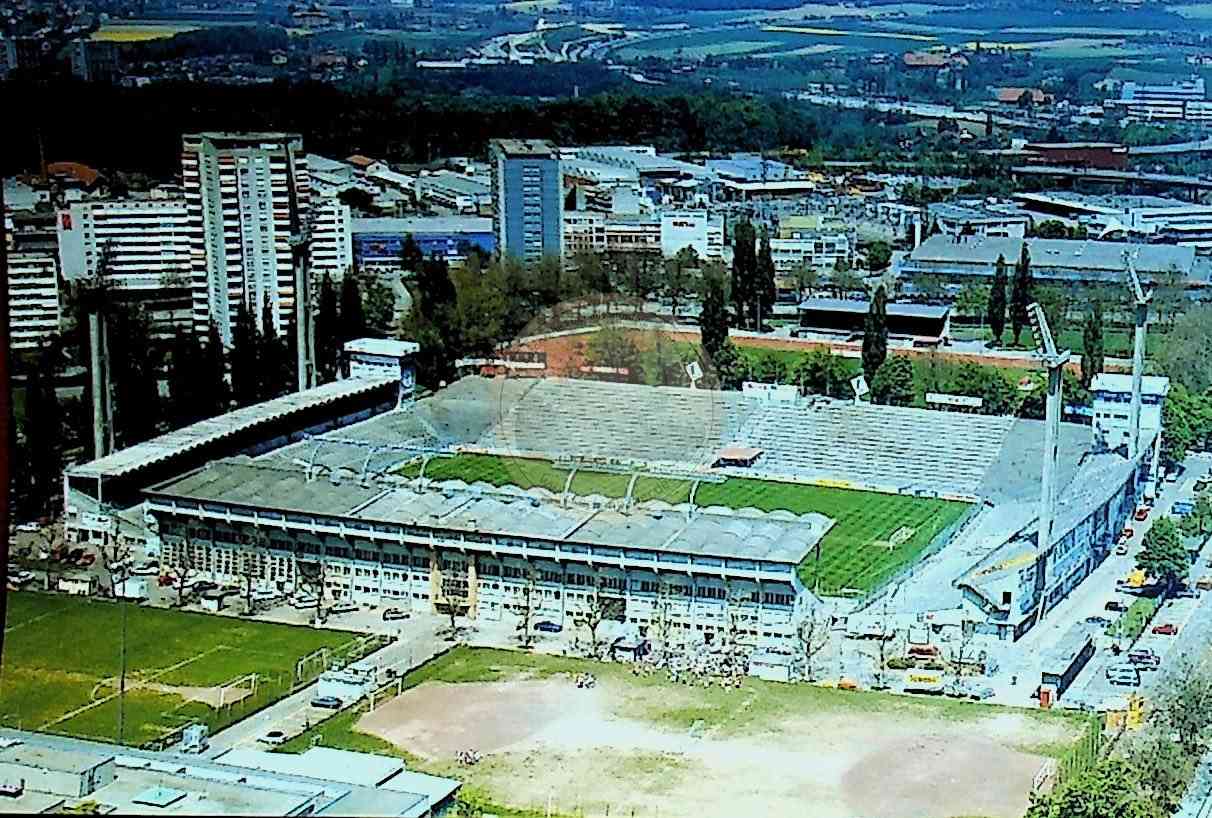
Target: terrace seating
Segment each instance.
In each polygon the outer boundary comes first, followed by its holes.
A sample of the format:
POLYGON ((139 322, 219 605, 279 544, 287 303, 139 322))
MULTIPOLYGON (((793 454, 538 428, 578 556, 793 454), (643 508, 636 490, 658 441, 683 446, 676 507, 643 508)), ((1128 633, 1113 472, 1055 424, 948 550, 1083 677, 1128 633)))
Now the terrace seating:
POLYGON ((614 458, 695 467, 709 463, 718 447, 732 441, 764 450, 753 471, 811 479, 834 479, 875 486, 958 493, 976 493, 987 470, 996 461, 1013 424, 1013 418, 955 414, 929 410, 832 402, 821 405, 771 403, 733 393, 549 378, 535 384, 478 444, 510 452, 614 458))

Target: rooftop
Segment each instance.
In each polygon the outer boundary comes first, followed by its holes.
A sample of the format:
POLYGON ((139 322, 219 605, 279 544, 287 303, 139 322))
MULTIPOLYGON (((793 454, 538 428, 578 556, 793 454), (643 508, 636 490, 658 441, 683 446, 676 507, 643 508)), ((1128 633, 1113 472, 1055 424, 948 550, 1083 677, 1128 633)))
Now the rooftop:
MULTIPOLYGON (((870 301, 847 299, 810 297, 800 302, 799 307, 800 311, 825 311, 856 314, 866 314, 870 308, 870 301)), ((944 319, 950 311, 950 307, 896 302, 887 302, 887 312, 889 316, 944 319)))
POLYGON ((49 747, 24 742, 20 742, 0 748, 0 764, 8 764, 32 767, 44 770, 80 774, 93 769, 109 759, 105 754, 80 749, 49 747))
POLYGON ((498 148, 506 155, 511 157, 554 158, 558 157, 558 150, 552 143, 545 140, 513 139, 503 139, 494 141, 494 146, 498 148))
POLYGON ((420 345, 414 342, 391 339, 371 338, 361 338, 348 341, 344 344, 344 351, 372 355, 395 357, 403 357, 416 354, 420 349, 420 345))
POLYGON ((447 216, 394 217, 354 218, 350 222, 352 234, 410 234, 492 232, 492 219, 487 217, 451 215, 447 216))
POLYGON ((1107 272, 1121 272, 1125 270, 1123 254, 1127 251, 1135 254, 1137 271, 1149 273, 1163 273, 1175 270, 1186 275, 1191 272, 1195 258, 1195 248, 1185 246, 1125 243, 1092 240, 999 238, 995 237, 969 237, 962 239, 944 235, 936 235, 928 238, 906 257, 909 262, 950 263, 993 266, 1000 254, 1011 266, 1019 257, 1023 242, 1027 243, 1034 269, 1063 268, 1107 272))
MULTIPOLYGON (((1094 376, 1090 388, 1092 392, 1104 391, 1120 393, 1131 393, 1133 377, 1129 374, 1109 373, 1099 373, 1094 376)), ((1170 385, 1170 379, 1163 376, 1154 376, 1144 375, 1142 379, 1142 393, 1147 395, 1164 396, 1168 394, 1170 385)))
POLYGON ((417 177, 415 185, 419 188, 436 187, 451 190, 458 194, 474 196, 487 195, 491 192, 490 186, 471 177, 448 170, 440 170, 435 172, 417 177))
POLYGON ((447 481, 429 489, 373 483, 362 485, 352 478, 335 482, 324 478, 309 480, 302 469, 263 465, 241 457, 213 462, 198 470, 148 489, 147 495, 162 500, 185 500, 298 515, 310 515, 447 530, 508 535, 547 540, 721 558, 756 559, 797 564, 833 523, 817 513, 799 516, 786 512, 733 511, 724 509, 703 510, 687 520, 683 513, 638 508, 627 512, 584 505, 562 505, 546 490, 498 490, 486 485, 467 486, 459 481, 447 481))
POLYGON ((341 380, 246 407, 175 430, 134 446, 114 452, 104 457, 68 468, 68 474, 75 477, 116 477, 182 454, 268 422, 286 418, 311 408, 326 405, 342 399, 366 393, 393 383, 391 379, 353 379, 341 380))

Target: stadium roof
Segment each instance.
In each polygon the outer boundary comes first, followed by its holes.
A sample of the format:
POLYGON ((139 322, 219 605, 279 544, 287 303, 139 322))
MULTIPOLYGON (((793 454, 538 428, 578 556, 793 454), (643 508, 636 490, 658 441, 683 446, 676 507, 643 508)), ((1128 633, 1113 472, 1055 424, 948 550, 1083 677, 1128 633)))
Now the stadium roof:
POLYGON ((251 509, 447 530, 508 535, 554 541, 723 558, 798 563, 829 529, 833 521, 819 514, 795 515, 788 512, 731 511, 725 510, 700 511, 689 519, 678 511, 637 510, 628 512, 552 502, 545 491, 508 493, 483 485, 468 487, 452 480, 428 490, 403 485, 361 484, 354 480, 307 479, 303 469, 262 465, 243 457, 218 461, 147 490, 147 495, 164 500, 186 500, 251 509))
POLYGON ((95 460, 68 468, 67 473, 74 477, 116 477, 191 451, 268 422, 282 420, 308 409, 326 405, 345 398, 366 393, 393 383, 391 378, 341 380, 246 407, 175 430, 95 460))

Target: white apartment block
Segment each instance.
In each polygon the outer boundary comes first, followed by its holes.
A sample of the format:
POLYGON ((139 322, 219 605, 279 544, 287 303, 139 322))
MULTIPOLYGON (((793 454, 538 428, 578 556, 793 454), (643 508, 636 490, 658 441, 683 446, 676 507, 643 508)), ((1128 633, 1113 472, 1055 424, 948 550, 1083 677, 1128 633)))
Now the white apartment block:
POLYGON ((701 259, 718 260, 723 257, 724 245, 724 224, 722 215, 710 213, 704 210, 662 211, 660 226, 661 251, 664 256, 671 257, 684 248, 692 247, 701 259))
POLYGON ((571 257, 578 253, 600 253, 606 251, 606 214, 598 211, 584 210, 569 210, 563 212, 562 220, 563 226, 563 249, 566 257, 571 257))
POLYGON ((781 274, 790 274, 806 266, 822 271, 832 270, 840 259, 848 264, 851 259, 851 251, 849 239, 845 234, 820 234, 815 236, 800 238, 774 238, 770 240, 772 258, 776 271, 781 274))
POLYGON ((341 280, 347 270, 351 268, 353 261, 350 207, 334 197, 325 197, 314 202, 311 211, 311 221, 309 251, 310 269, 313 276, 318 278, 326 273, 335 280, 341 280))
POLYGON ((36 351, 50 336, 59 331, 61 314, 58 268, 55 257, 51 253, 27 252, 8 254, 8 291, 10 303, 10 344, 14 351, 36 351))
POLYGON ((154 292, 171 285, 175 278, 188 287, 191 270, 190 241, 190 223, 185 199, 120 199, 77 202, 60 211, 57 227, 60 264, 65 281, 75 281, 96 275, 102 255, 107 256, 106 279, 112 285, 120 289, 154 292))
POLYGON ((293 323, 295 304, 295 262, 292 244, 300 238, 309 222, 310 180, 300 136, 280 133, 229 134, 225 133, 186 134, 183 141, 183 180, 192 232, 191 251, 191 276, 194 324, 200 332, 213 319, 226 344, 231 342, 231 327, 241 302, 251 306, 258 321, 266 298, 272 306, 275 331, 280 332, 293 323))

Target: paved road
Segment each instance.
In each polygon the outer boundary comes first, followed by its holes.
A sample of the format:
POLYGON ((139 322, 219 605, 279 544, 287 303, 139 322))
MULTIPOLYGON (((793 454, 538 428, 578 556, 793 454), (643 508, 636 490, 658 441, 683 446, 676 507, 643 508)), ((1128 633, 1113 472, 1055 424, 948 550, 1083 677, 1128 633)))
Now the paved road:
MULTIPOLYGON (((271 730, 282 730, 288 739, 333 715, 335 711, 311 707, 310 702, 316 693, 313 683, 252 716, 242 720, 212 736, 206 757, 213 758, 234 747, 257 747, 267 750, 269 746, 258 740, 271 730)), ((443 649, 448 644, 436 635, 443 620, 437 617, 423 617, 407 620, 400 629, 400 639, 369 657, 382 669, 391 668, 401 673, 424 662, 443 649)))
MULTIPOLYGON (((1177 636, 1154 635, 1148 629, 1137 642, 1136 648, 1150 649, 1162 657, 1162 670, 1142 673, 1141 691, 1147 695, 1166 676, 1166 670, 1178 667, 1184 660, 1193 658, 1208 645, 1212 632, 1212 593, 1206 592, 1196 599, 1174 599, 1167 601, 1153 620, 1153 624, 1172 623, 1180 627, 1177 636)), ((1108 638, 1065 696, 1060 701, 1084 702, 1096 707, 1109 698, 1120 697, 1133 691, 1132 687, 1112 685, 1106 680, 1106 668, 1124 661, 1109 649, 1112 641, 1108 638)), ((1165 483, 1147 525, 1134 524, 1137 530, 1128 560, 1132 562, 1139 547, 1139 541, 1152 522, 1169 512, 1175 500, 1191 498, 1194 481, 1212 468, 1212 458, 1202 455, 1188 458, 1185 472, 1178 483, 1165 483)), ((1208 572, 1211 558, 1206 548, 1190 571, 1191 581, 1208 572)), ((1134 597, 1124 592, 1113 592, 1108 595, 1130 603, 1134 597)))

